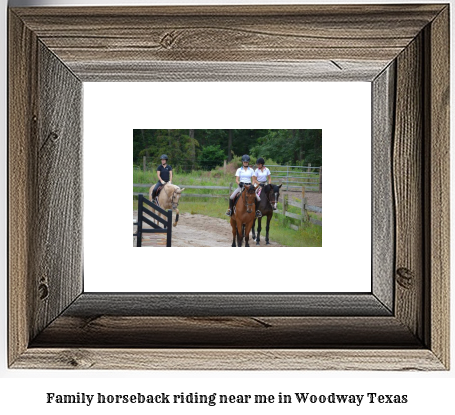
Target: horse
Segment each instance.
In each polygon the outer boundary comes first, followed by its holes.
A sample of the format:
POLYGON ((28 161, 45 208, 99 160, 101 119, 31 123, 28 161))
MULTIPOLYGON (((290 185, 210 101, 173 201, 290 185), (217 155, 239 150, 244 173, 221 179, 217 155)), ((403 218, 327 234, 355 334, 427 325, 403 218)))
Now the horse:
POLYGON ((249 236, 255 217, 255 199, 256 197, 254 185, 244 185, 244 188, 238 199, 230 220, 230 222, 232 229, 233 238, 232 247, 236 247, 236 237, 238 247, 241 247, 243 238, 245 238, 245 247, 249 247, 249 236))
MULTIPOLYGON (((270 244, 269 240, 269 236, 270 222, 273 215, 273 211, 277 209, 277 205, 279 196, 279 192, 282 184, 279 185, 267 184, 262 189, 260 196, 261 200, 258 204, 257 208, 263 214, 261 215, 267 217, 266 232, 266 245, 270 244)), ((260 243, 260 239, 261 225, 262 217, 258 217, 257 238, 255 234, 255 230, 256 218, 255 218, 252 229, 252 235, 254 241, 255 239, 258 246, 260 243)))
MULTIPOLYGON (((175 227, 177 225, 179 218, 179 212, 178 205, 181 194, 185 189, 181 189, 177 186, 169 183, 165 183, 158 196, 158 204, 161 208, 166 210, 171 209, 176 212, 176 217, 175 221, 173 225, 175 227)), ((152 196, 154 185, 149 189, 149 200, 153 203, 152 196)), ((157 214, 165 220, 165 216, 156 211, 152 207, 152 211, 157 214)), ((159 221, 155 221, 156 223, 159 221)))

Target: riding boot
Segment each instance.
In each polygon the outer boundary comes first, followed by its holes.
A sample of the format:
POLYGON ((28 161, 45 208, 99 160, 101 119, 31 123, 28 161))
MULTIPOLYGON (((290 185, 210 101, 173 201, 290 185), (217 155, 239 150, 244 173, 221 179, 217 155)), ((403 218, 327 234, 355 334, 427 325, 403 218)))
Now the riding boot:
POLYGON ((227 216, 231 216, 232 215, 233 207, 233 200, 231 199, 229 199, 229 208, 227 212, 226 213, 227 216))
POLYGON ((258 211, 258 202, 256 198, 255 203, 255 207, 256 213, 255 211, 256 218, 258 218, 262 217, 262 213, 261 213, 259 209, 258 211))

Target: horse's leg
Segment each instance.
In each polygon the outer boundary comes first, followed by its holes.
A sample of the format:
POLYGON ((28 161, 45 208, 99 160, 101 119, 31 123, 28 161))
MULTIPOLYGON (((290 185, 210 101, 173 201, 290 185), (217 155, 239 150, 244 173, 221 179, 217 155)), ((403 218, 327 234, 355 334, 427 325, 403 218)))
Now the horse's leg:
POLYGON ((242 225, 241 223, 236 227, 237 233, 237 245, 238 247, 242 247, 242 225))
POLYGON ((273 212, 272 212, 267 215, 266 233, 266 243, 267 245, 270 244, 269 240, 269 236, 270 222, 273 215, 273 212))
POLYGON ((248 223, 250 224, 245 224, 245 247, 249 247, 249 234, 251 230, 252 226, 252 222, 248 223))
POLYGON ((236 224, 232 217, 231 218, 230 222, 232 231, 233 238, 232 247, 236 247, 236 241, 237 231, 236 224))
POLYGON ((256 217, 253 222, 252 231, 252 239, 255 240, 256 238, 255 233, 255 229, 256 217))
POLYGON ((175 209, 176 215, 175 221, 173 225, 175 227, 177 225, 179 218, 179 209, 177 208, 175 209))
POLYGON ((262 217, 258 218, 257 237, 256 240, 256 244, 259 245, 260 243, 260 233, 262 229, 262 217))

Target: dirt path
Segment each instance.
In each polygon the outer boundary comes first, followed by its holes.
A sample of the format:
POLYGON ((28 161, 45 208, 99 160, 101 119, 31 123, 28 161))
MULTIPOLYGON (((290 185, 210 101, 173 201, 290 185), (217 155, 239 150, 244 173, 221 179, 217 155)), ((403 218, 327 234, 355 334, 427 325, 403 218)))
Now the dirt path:
MULTIPOLYGON (((232 232, 230 224, 226 221, 218 218, 214 218, 198 214, 182 213, 180 215, 178 225, 172 229, 172 247, 230 247, 232 243, 232 232)), ((261 231, 261 238, 260 247, 280 247, 281 245, 271 239, 269 245, 265 245, 265 227, 263 222, 263 234, 261 231)), ((252 240, 251 235, 249 242, 251 247, 257 247, 256 242, 252 240)), ((133 211, 134 218, 137 219, 137 211, 133 211)), ((271 236, 273 236, 273 230, 271 225, 271 236)))

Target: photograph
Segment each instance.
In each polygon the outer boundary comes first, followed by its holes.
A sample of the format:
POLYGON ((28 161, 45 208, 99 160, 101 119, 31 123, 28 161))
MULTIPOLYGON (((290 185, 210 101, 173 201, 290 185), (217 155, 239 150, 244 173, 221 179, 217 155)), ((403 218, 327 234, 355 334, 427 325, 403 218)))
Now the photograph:
POLYGON ((317 247, 322 247, 322 129, 133 129, 133 246, 140 247, 317 247))

